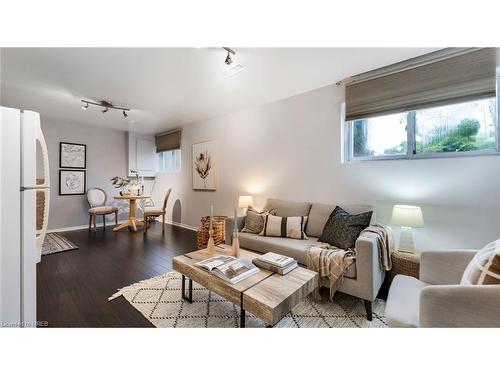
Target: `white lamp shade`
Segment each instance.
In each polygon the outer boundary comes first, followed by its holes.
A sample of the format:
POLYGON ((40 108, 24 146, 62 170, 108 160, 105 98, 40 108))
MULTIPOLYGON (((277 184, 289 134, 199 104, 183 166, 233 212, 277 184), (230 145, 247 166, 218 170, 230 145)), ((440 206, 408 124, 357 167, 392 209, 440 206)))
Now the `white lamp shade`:
POLYGON ((392 224, 407 227, 418 228, 424 226, 423 215, 420 207, 416 206, 402 205, 394 205, 391 220, 392 224))
POLYGON ((239 202, 238 206, 241 208, 246 208, 249 206, 253 206, 253 197, 251 196, 240 196, 239 198, 239 202))

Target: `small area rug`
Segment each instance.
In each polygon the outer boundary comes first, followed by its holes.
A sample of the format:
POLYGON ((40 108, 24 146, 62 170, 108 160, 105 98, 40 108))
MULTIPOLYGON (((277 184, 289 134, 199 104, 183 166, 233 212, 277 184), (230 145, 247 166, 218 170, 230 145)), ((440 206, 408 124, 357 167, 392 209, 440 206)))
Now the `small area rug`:
MULTIPOLYGON (((193 282, 193 303, 188 303, 181 298, 181 275, 175 271, 139 282, 123 288, 108 299, 111 300, 122 296, 150 322, 156 327, 169 328, 189 327, 193 328, 210 327, 218 327, 237 328, 239 323, 240 308, 222 297, 193 282)), ((384 314, 385 302, 377 298, 373 305, 373 321, 367 321, 365 313, 364 304, 357 298, 337 292, 334 297, 333 302, 328 301, 328 296, 323 296, 321 301, 315 301, 309 298, 298 305, 277 324, 274 328, 283 327, 325 328, 330 327, 388 327, 384 314)), ((246 327, 265 327, 265 323, 247 312, 246 319, 246 327)))
POLYGON ((70 250, 79 249, 76 245, 58 233, 47 233, 43 243, 42 248, 41 254, 46 255, 60 252, 70 250))

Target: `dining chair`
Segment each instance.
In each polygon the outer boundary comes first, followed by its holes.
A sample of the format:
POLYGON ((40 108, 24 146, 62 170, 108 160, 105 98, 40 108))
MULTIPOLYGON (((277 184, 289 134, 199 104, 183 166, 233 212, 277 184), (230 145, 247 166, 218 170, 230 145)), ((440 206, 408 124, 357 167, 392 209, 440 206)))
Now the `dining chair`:
POLYGON ((169 196, 172 190, 170 187, 165 194, 163 203, 163 207, 144 207, 144 216, 145 234, 147 231, 149 226, 148 222, 148 218, 154 216, 162 216, 162 232, 164 232, 165 228, 165 224, 166 208, 168 201, 169 196))
POLYGON ((94 233, 96 230, 96 219, 97 215, 102 215, 103 221, 103 225, 104 229, 106 220, 105 216, 114 213, 115 217, 115 224, 118 225, 118 208, 116 207, 106 205, 107 197, 106 193, 103 189, 99 188, 92 188, 87 190, 86 197, 88 203, 90 207, 88 211, 89 213, 89 232, 91 229, 92 222, 94 233))

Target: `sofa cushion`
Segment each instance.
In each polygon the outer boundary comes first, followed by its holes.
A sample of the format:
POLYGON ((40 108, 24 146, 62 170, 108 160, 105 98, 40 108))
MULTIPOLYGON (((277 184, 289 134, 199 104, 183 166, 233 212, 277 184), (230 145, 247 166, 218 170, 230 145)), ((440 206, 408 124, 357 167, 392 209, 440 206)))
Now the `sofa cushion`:
MULTIPOLYGON (((321 236, 326 223, 330 215, 333 211, 337 205, 331 204, 313 203, 310 210, 308 221, 306 228, 306 233, 308 236, 319 237, 321 236)), ((372 207, 368 205, 356 205, 352 204, 350 205, 342 205, 342 208, 350 214, 357 214, 372 210, 372 207)))
POLYGON ((260 236, 282 237, 298 239, 302 240, 307 238, 304 231, 307 221, 307 216, 288 217, 284 217, 269 215, 264 216, 264 224, 260 236))
POLYGON ((355 243, 361 232, 364 229, 369 225, 371 219, 372 213, 371 211, 355 215, 351 215, 340 207, 338 205, 333 211, 328 220, 319 241, 328 243, 336 247, 343 249, 355 248, 355 243))
MULTIPOLYGON (((289 256, 295 259, 302 265, 306 265, 306 252, 312 244, 317 243, 318 238, 310 238, 306 240, 300 240, 287 238, 273 237, 265 237, 254 234, 246 233, 239 233, 239 243, 241 248, 243 248, 261 253, 274 252, 281 255, 289 256)), ((349 268, 344 275, 345 277, 355 279, 356 277, 356 261, 349 268)))
POLYGON ((385 311, 385 316, 390 327, 397 327, 401 328, 406 327, 419 327, 419 321, 420 294, 422 289, 431 284, 428 284, 410 276, 402 275, 396 275, 391 284, 387 300, 385 311))
POLYGON ((241 232, 244 232, 258 234, 263 230, 264 224, 264 220, 266 215, 275 215, 275 210, 260 212, 254 209, 253 207, 249 206, 247 210, 244 222, 244 227, 241 232))
POLYGON ((298 202, 282 200, 270 198, 266 202, 264 207, 264 211, 268 211, 272 209, 276 209, 276 215, 281 217, 304 216, 308 216, 311 207, 311 203, 307 202, 298 202))

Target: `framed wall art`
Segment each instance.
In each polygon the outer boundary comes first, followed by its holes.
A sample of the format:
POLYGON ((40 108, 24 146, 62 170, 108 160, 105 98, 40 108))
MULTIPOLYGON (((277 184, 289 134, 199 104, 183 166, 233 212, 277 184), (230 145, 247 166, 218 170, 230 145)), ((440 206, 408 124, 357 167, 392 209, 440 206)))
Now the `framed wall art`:
POLYGON ((59 169, 59 195, 84 195, 86 191, 86 171, 82 170, 77 170, 59 169))
POLYGON ((59 168, 65 168, 86 169, 86 145, 66 142, 60 142, 60 159, 59 168))
POLYGON ((202 190, 215 191, 217 187, 217 163, 215 145, 215 141, 209 141, 205 142, 199 143, 192 145, 192 168, 193 190, 202 190))

